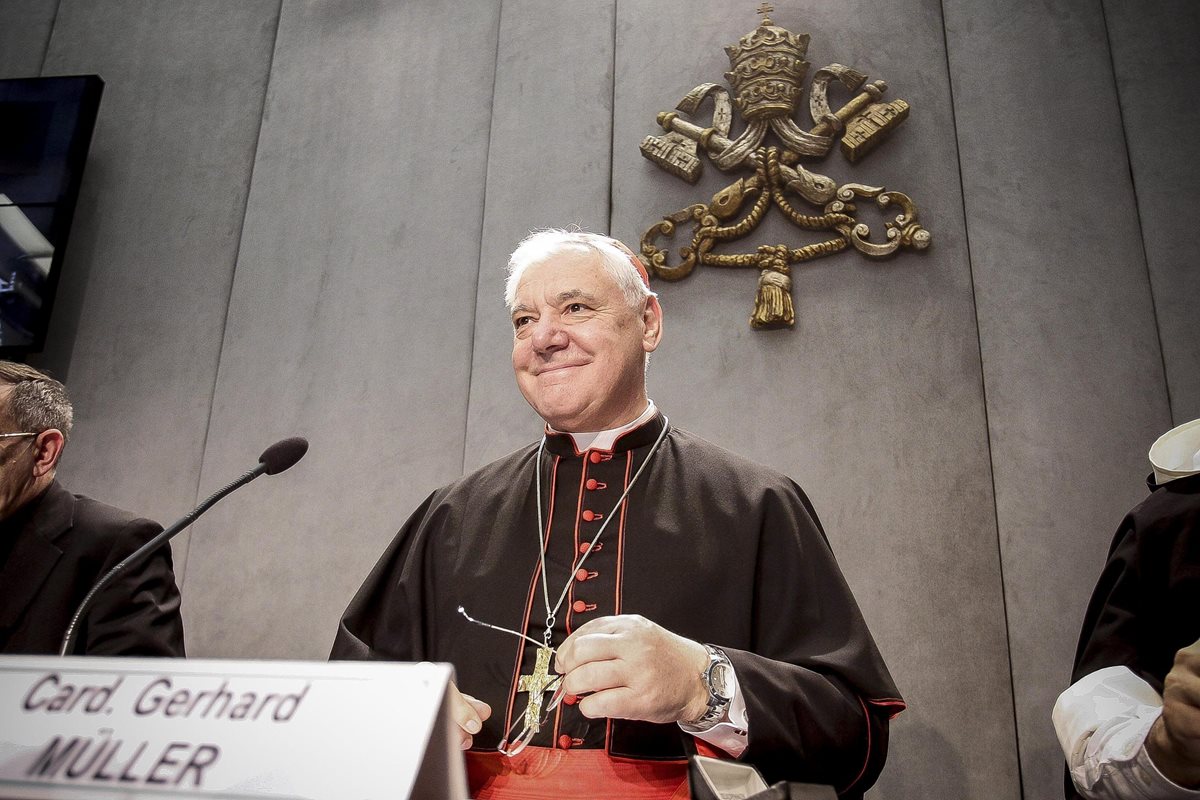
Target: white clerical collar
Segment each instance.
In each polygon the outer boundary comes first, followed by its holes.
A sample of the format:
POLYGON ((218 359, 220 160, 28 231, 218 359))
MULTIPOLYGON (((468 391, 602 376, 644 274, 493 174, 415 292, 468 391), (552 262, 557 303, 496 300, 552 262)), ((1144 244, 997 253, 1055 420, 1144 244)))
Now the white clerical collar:
POLYGON ((657 412, 654 402, 649 399, 647 407, 637 419, 617 428, 595 432, 560 432, 547 425, 548 433, 562 433, 571 437, 574 442, 575 449, 581 453, 589 449, 606 450, 611 450, 620 436, 641 426, 654 417, 657 412))

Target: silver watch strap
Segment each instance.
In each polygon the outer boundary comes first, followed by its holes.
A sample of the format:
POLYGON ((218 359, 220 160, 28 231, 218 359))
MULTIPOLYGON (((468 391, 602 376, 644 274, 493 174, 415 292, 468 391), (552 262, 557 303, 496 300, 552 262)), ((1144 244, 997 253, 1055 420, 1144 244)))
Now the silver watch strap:
POLYGON ((726 654, 721 650, 709 644, 704 644, 709 656, 709 661, 700 676, 709 694, 707 709, 697 720, 683 721, 679 723, 694 732, 702 732, 716 726, 725 716, 733 697, 723 698, 717 695, 713 688, 711 676, 716 665, 721 664, 732 673, 732 664, 726 654))

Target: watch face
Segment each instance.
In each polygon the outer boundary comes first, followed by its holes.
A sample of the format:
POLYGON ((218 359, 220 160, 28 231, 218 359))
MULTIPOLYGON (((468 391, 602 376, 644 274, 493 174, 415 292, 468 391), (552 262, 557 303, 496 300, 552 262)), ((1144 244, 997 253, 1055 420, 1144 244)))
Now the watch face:
POLYGON ((710 672, 710 685, 713 692, 723 701, 730 701, 734 694, 734 686, 733 673, 730 665, 722 661, 714 664, 710 672))

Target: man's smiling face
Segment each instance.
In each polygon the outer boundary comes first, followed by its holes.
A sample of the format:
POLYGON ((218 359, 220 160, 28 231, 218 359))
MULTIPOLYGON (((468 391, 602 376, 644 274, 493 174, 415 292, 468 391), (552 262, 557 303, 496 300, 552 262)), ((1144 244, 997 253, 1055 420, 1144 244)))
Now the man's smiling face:
POLYGON ((595 251, 582 249, 557 254, 524 270, 517 287, 512 314, 514 337, 512 360, 518 387, 533 409, 556 430, 574 432, 606 430, 633 420, 644 410, 646 402, 644 375, 646 354, 656 349, 661 329, 661 311, 653 297, 632 306, 595 251))

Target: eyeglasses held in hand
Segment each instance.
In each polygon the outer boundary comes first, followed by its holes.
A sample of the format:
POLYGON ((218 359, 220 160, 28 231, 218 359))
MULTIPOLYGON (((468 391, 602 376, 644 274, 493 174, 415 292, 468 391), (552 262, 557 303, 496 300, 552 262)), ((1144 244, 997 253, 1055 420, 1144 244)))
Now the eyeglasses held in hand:
POLYGON ((520 632, 478 620, 469 615, 461 604, 457 610, 464 617, 473 624, 516 636, 537 646, 537 660, 532 675, 524 675, 519 678, 518 691, 529 693, 528 705, 524 713, 515 720, 497 747, 498 751, 510 757, 514 757, 522 752, 561 703, 565 693, 562 675, 549 676, 550 657, 555 653, 555 649, 520 632), (554 692, 544 711, 541 705, 546 691, 554 692), (513 734, 519 726, 523 726, 518 736, 514 739, 513 734))

